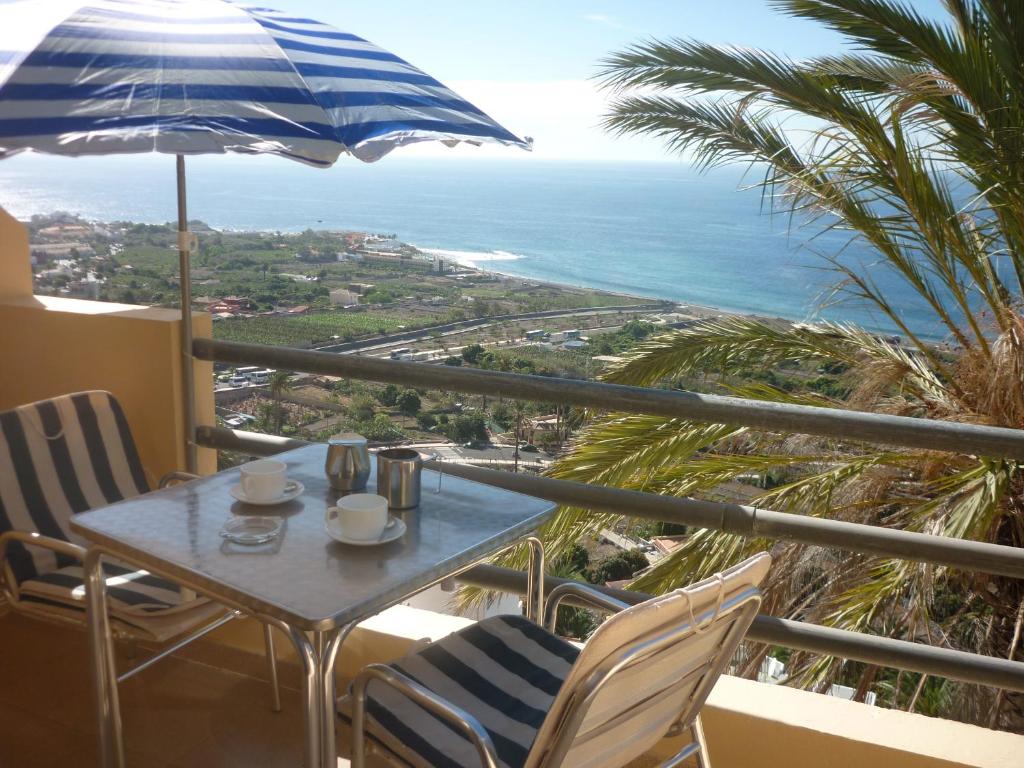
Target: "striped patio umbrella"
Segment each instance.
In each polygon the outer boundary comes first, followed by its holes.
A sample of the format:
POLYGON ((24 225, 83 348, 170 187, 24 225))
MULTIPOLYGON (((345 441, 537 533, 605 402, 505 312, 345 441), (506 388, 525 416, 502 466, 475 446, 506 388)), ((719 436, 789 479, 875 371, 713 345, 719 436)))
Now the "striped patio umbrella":
MULTIPOLYGON (((179 243, 187 430, 190 442, 194 431, 189 270, 194 240, 187 231, 184 155, 229 152, 278 155, 323 168, 347 153, 369 163, 399 146, 429 140, 447 144, 492 142, 529 149, 529 141, 518 138, 444 85, 399 57, 359 37, 306 18, 222 0, 36 0, 0 4, 0 159, 26 150, 71 156, 155 151, 177 155, 179 243)), ((195 467, 194 444, 187 446, 189 469, 195 467)))
POLYGON ((176 154, 236 152, 277 154, 317 166, 331 166, 343 152, 373 162, 400 145, 429 140, 448 142, 495 142, 528 148, 527 144, 423 71, 358 36, 311 20, 263 8, 240 6, 226 0, 98 0, 92 3, 43 0, 0 5, 0 157, 24 150, 70 155, 155 151, 176 154))

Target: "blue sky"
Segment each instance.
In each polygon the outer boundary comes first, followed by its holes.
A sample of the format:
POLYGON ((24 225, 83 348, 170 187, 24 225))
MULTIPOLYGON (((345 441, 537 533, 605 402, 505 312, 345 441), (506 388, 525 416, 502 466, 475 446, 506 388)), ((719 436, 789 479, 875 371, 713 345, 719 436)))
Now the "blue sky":
MULTIPOLYGON (((612 139, 598 127, 605 100, 591 79, 601 57, 646 37, 690 37, 709 42, 765 48, 796 58, 840 51, 842 38, 816 24, 787 17, 772 9, 766 0, 643 0, 628 2, 594 2, 590 0, 521 0, 510 3, 403 0, 375 3, 328 0, 267 0, 267 5, 308 16, 362 36, 390 50, 446 83, 518 134, 535 137, 534 156, 539 159, 665 160, 667 156, 658 142, 636 138, 612 139)), ((407 150, 414 154, 471 154, 508 158, 511 149, 462 147, 454 153, 442 147, 424 146, 407 150)), ((940 0, 914 0, 913 5, 928 16, 942 12, 940 0)))

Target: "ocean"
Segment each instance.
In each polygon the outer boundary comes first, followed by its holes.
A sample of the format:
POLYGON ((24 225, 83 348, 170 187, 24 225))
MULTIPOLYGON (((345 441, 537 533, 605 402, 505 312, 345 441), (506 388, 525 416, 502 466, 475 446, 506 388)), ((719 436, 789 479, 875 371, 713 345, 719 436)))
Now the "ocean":
MULTIPOLYGON (((306 229, 348 229, 390 233, 423 249, 440 251, 460 262, 523 277, 799 320, 823 318, 853 322, 875 331, 892 331, 889 323, 866 307, 849 302, 821 307, 838 276, 827 269, 823 255, 839 254, 865 265, 914 331, 935 339, 940 331, 918 297, 878 267, 865 247, 848 246, 848 234, 800 228, 786 216, 764 214, 760 190, 740 188, 758 178, 753 170, 746 180, 739 168, 719 169, 703 176, 682 162, 640 164, 553 162, 530 157, 495 159, 400 157, 400 152, 370 166, 346 159, 323 171, 273 157, 218 156, 187 159, 189 215, 219 229, 298 231, 306 229)), ((0 205, 20 218, 61 210, 102 221, 127 220, 155 223, 175 220, 174 158, 148 155, 76 159, 23 154, 0 162, 0 205)))

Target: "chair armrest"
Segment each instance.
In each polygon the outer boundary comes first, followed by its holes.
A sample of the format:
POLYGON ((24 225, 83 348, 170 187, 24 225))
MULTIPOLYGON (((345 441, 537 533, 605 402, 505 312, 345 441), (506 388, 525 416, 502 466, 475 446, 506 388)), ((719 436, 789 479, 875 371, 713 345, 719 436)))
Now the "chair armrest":
POLYGON ((484 768, 497 768, 499 763, 491 737, 475 717, 424 687, 404 674, 384 664, 370 664, 356 677, 352 687, 352 768, 363 768, 365 764, 365 706, 367 686, 374 679, 391 687, 431 713, 446 720, 466 735, 476 748, 484 768))
POLYGON ((30 546, 35 546, 73 557, 79 560, 84 560, 86 552, 85 548, 71 542, 46 536, 36 533, 14 530, 0 534, 0 566, 4 563, 6 556, 6 549, 10 541, 17 541, 30 546))
POLYGON ((14 603, 18 601, 18 594, 17 585, 8 581, 8 571, 6 567, 7 549, 10 542, 16 541, 29 546, 39 547, 72 557, 80 561, 84 561, 86 550, 82 547, 71 542, 50 537, 38 533, 14 530, 0 534, 0 591, 9 602, 14 603))
POLYGON ((164 475, 159 481, 158 486, 161 490, 173 484, 188 482, 200 478, 200 475, 195 474, 182 471, 171 471, 164 475))
POLYGON ((587 606, 608 614, 614 614, 631 607, 629 604, 605 594, 585 584, 574 582, 565 582, 554 588, 547 597, 547 603, 545 621, 544 626, 553 633, 557 620, 557 613, 561 602, 567 598, 573 598, 578 601, 584 602, 587 606))

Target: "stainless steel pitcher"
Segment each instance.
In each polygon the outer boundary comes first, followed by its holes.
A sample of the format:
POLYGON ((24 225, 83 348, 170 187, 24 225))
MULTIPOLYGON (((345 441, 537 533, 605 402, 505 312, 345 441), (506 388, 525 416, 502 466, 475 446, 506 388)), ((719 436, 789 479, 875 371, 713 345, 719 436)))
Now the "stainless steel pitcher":
POLYGON ((329 439, 325 467, 326 475, 332 488, 343 491, 358 491, 365 488, 369 477, 371 466, 366 437, 353 433, 341 433, 329 439))

